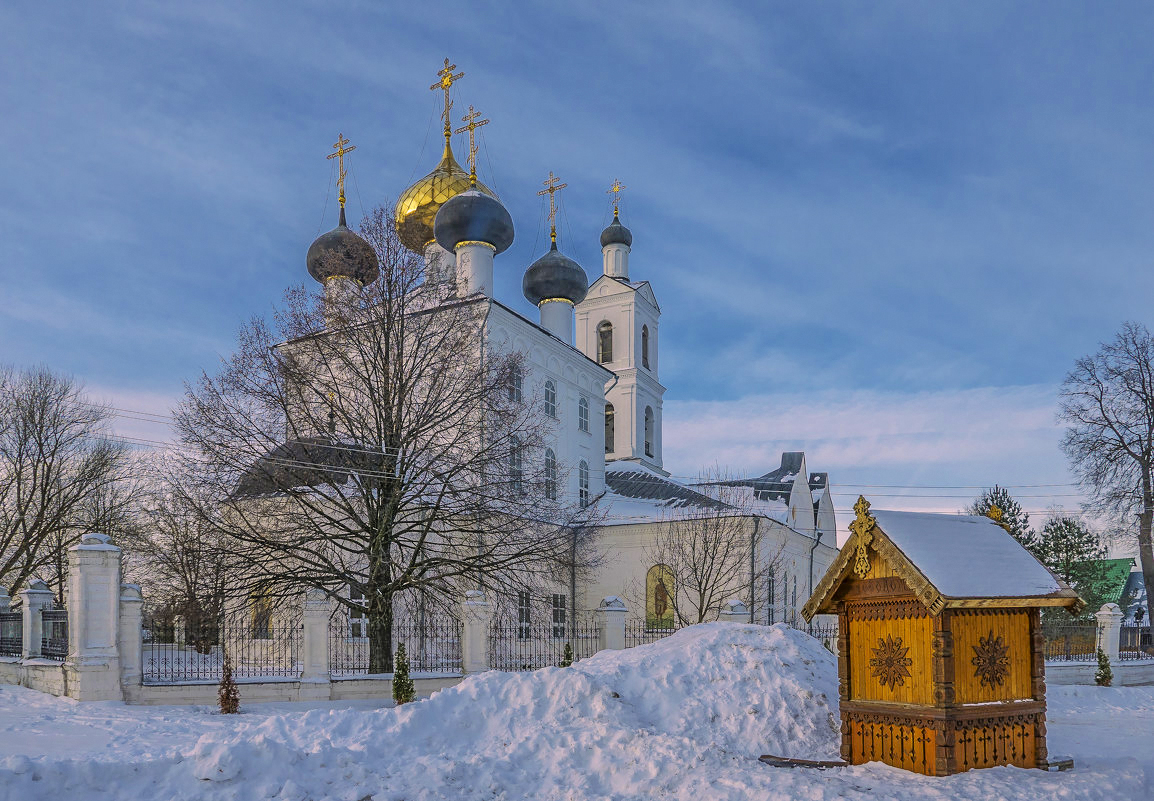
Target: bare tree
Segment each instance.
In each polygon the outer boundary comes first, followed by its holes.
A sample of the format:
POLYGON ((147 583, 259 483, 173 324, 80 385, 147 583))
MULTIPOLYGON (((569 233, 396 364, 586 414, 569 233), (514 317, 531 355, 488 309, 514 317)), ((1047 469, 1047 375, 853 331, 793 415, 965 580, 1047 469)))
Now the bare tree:
MULTIPOLYGON (((764 537, 763 520, 755 512, 756 502, 751 488, 732 484, 722 474, 702 474, 695 487, 704 492, 697 500, 671 508, 644 554, 645 564, 654 566, 646 579, 647 585, 656 581, 656 587, 645 587, 647 617, 663 618, 662 609, 649 610, 649 596, 656 592, 655 604, 668 604, 666 614, 672 614, 679 625, 690 625, 717 618, 725 602, 732 598, 747 598, 752 607, 754 599, 750 596, 757 592, 780 560, 781 549, 771 547, 764 537)), ((647 620, 653 626, 661 621, 647 620)))
POLYGON ((128 515, 124 483, 128 477, 127 448, 110 438, 111 411, 89 402, 75 380, 40 368, 21 371, 0 369, 0 583, 16 589, 37 573, 48 572, 58 595, 62 595, 66 549, 91 527, 122 520, 128 515))
POLYGON ((551 435, 550 420, 536 405, 540 393, 512 391, 526 367, 521 353, 501 351, 487 341, 488 299, 454 296, 451 284, 425 279, 423 263, 400 245, 390 213, 378 207, 362 225, 361 233, 377 253, 381 278, 364 287, 330 287, 324 297, 293 289, 271 323, 256 318, 242 329, 237 349, 216 375, 205 374, 188 392, 175 417, 183 442, 197 453, 195 475, 205 490, 189 494, 213 499, 200 512, 232 542, 251 590, 276 595, 316 586, 351 611, 367 613, 371 671, 392 670, 392 626, 399 594, 412 591, 443 596, 468 586, 491 588, 536 584, 572 552, 571 524, 581 524, 584 513, 566 492, 558 492, 556 473, 545 466, 542 452, 551 435))
POLYGON ((1090 510, 1113 515, 1125 523, 1138 515, 1138 551, 1147 594, 1148 614, 1154 612, 1154 550, 1151 537, 1154 505, 1154 339, 1144 325, 1127 321, 1112 341, 1102 344, 1096 353, 1079 359, 1064 381, 1060 397, 1060 419, 1069 425, 1061 445, 1088 496, 1090 510))

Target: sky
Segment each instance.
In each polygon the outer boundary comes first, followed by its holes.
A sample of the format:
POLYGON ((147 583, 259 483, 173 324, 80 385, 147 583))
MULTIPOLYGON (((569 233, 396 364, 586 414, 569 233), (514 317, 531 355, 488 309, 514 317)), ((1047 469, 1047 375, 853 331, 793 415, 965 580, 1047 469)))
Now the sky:
MULTIPOLYGON (((809 469, 829 472, 839 510, 865 491, 877 507, 959 510, 985 485, 1007 484, 1038 520, 1054 505, 1076 510, 1079 498, 1061 451, 1055 396, 1067 370, 1130 320, 1147 323, 1154 239, 1152 6, 1139 3, 551 3, 65 2, 0 6, 0 365, 44 365, 77 376, 95 397, 125 409, 164 414, 202 370, 214 371, 245 319, 270 313, 286 288, 309 280, 303 259, 310 241, 336 223, 330 147, 341 132, 358 148, 350 157, 349 221, 394 198, 439 159, 439 95, 428 90, 447 56, 467 75, 454 88, 454 126, 471 103, 492 121, 482 131, 481 178, 498 192, 514 218, 517 240, 496 262, 496 297, 535 320, 519 288, 524 268, 547 247, 541 184, 551 170, 563 180, 560 247, 595 277, 600 268, 598 236, 613 214, 607 189, 615 177, 623 182, 622 219, 634 232, 630 277, 651 281, 660 304, 665 466, 689 477, 707 465, 757 475, 777 467, 782 450, 805 450, 809 469)), ((163 424, 120 417, 118 431, 161 441, 172 436, 163 424)))

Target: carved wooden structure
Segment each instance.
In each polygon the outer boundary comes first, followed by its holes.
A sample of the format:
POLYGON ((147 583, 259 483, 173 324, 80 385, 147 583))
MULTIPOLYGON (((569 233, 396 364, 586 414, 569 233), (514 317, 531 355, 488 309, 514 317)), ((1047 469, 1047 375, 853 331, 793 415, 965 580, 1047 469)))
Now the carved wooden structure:
POLYGON ((1084 605, 1074 592, 1049 572, 992 520, 978 517, 895 512, 870 512, 867 500, 859 498, 849 540, 802 611, 807 620, 817 614, 836 613, 839 619, 839 682, 843 760, 853 764, 878 761, 927 775, 949 775, 970 769, 1000 765, 1046 767, 1044 653, 1039 608, 1062 605, 1076 612, 1084 605), (925 562, 920 566, 913 561, 914 554, 925 562))

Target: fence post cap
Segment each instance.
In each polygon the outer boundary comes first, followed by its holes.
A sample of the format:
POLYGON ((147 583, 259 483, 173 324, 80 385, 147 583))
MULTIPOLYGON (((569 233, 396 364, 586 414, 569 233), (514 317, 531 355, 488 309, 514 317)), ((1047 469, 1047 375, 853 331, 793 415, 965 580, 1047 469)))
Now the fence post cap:
POLYGON ((724 602, 722 612, 725 614, 748 614, 748 608, 741 599, 732 598, 724 602))
POLYGON ((26 589, 21 592, 26 593, 51 593, 47 583, 42 579, 38 578, 34 578, 29 581, 26 589))
POLYGON ((465 592, 465 603, 477 603, 485 601, 485 593, 480 590, 469 590, 465 592))
POLYGON ((611 595, 603 598, 599 604, 599 608, 606 609, 616 609, 625 610, 626 606, 625 602, 619 596, 611 595))
POLYGON ((1115 616, 1122 617, 1123 613, 1118 605, 1114 603, 1107 603, 1102 606, 1099 611, 1095 613, 1095 616, 1108 617, 1113 617, 1115 616))
POLYGON ((141 585, 134 583, 121 583, 121 600, 143 601, 141 585))
POLYGON ((79 544, 74 545, 69 548, 70 551, 77 551, 81 550, 92 551, 119 551, 118 547, 112 544, 109 535, 95 532, 90 532, 81 536, 79 544))

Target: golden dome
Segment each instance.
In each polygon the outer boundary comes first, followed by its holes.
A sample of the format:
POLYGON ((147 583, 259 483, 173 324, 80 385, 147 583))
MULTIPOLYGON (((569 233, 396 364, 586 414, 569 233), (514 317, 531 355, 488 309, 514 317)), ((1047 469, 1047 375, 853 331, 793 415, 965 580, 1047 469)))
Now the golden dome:
MULTIPOLYGON (((457 163, 452 153, 451 146, 446 142, 443 158, 434 170, 404 191, 399 198, 395 208, 395 216, 398 233, 403 244, 415 253, 423 253, 425 246, 434 240, 434 220, 439 209, 447 200, 471 188, 469 173, 457 163)), ((485 194, 495 198, 496 194, 478 181, 476 188, 485 194)))

